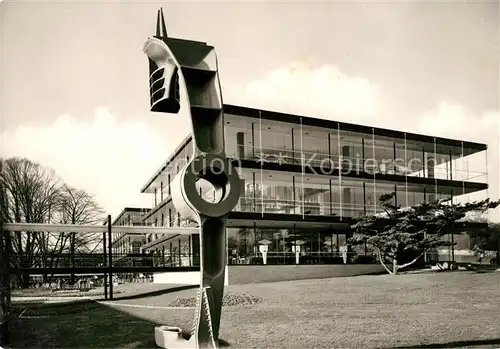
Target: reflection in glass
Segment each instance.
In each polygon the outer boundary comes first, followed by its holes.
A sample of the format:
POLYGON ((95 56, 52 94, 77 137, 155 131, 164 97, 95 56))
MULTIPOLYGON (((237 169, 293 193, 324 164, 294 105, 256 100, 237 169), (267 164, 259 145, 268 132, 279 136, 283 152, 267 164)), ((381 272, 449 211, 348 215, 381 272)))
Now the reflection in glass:
MULTIPOLYGON (((396 195, 395 204, 401 206, 399 207, 403 208, 415 205, 412 203, 414 192, 410 193, 409 191, 407 194, 406 185, 404 184, 397 184, 396 187, 396 195)), ((423 200, 423 196, 422 194, 422 198, 423 200)))
MULTIPOLYGON (((232 265, 243 264, 263 264, 262 256, 259 250, 259 242, 268 241, 267 264, 296 264, 293 248, 296 244, 301 246, 300 259, 300 264, 343 264, 343 260, 339 250, 339 246, 345 245, 347 240, 346 232, 336 231, 327 227, 309 228, 241 228, 227 228, 228 239, 227 250, 228 260, 228 264, 232 265)), ((355 262, 357 256, 366 254, 364 248, 349 253, 351 262, 355 262)))

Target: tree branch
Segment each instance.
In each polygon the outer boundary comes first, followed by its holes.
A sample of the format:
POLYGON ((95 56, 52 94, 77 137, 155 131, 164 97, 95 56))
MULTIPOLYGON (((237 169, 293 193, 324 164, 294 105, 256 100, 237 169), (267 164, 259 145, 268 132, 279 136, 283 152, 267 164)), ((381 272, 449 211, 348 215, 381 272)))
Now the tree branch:
POLYGON ((396 268, 399 270, 411 265, 417 261, 420 257, 424 255, 424 253, 421 253, 420 255, 410 262, 399 266, 396 268))
POLYGON ((383 260, 381 253, 380 248, 376 247, 379 258, 380 261, 382 265, 386 270, 388 273, 392 275, 394 273, 389 269, 388 269, 383 260))

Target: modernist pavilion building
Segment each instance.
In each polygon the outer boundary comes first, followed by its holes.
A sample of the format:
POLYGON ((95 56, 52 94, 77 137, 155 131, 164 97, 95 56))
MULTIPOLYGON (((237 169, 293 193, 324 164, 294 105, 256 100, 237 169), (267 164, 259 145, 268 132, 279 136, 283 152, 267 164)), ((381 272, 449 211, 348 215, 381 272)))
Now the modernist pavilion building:
MULTIPOLYGON (((264 264, 258 245, 268 245, 267 264, 296 264, 294 246, 300 246, 300 264, 327 264, 342 263, 340 252, 348 236, 349 224, 354 217, 381 212, 379 196, 386 193, 396 192, 396 203, 404 207, 438 199, 446 199, 455 202, 482 199, 487 196, 487 146, 483 144, 435 137, 294 115, 285 114, 230 105, 224 105, 226 155, 235 161, 241 180, 241 200, 230 214, 228 221, 228 264, 264 264)), ((177 214, 170 197, 170 184, 179 169, 192 157, 193 149, 189 135, 140 191, 150 194, 154 201, 152 209, 125 209, 114 224, 141 224, 176 227, 190 225, 177 214)), ((126 254, 139 253, 153 254, 154 265, 195 266, 199 260, 198 236, 166 235, 151 234, 144 237, 124 236, 115 242, 116 250, 126 254)), ((350 250, 351 263, 369 261, 371 252, 363 246, 350 250)), ((210 198, 210 193, 206 188, 200 187, 205 197, 210 198)))

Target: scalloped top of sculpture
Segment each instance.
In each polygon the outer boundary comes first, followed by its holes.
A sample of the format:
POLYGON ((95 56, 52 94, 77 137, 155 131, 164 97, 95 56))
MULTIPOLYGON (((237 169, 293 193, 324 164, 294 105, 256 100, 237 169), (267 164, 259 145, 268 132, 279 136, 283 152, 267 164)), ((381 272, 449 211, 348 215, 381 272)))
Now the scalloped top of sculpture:
POLYGON ((167 48, 162 40, 154 37, 147 40, 145 44, 143 49, 144 53, 160 67, 166 64, 175 65, 175 63, 170 55, 167 48))
MULTIPOLYGON (((214 57, 214 47, 209 45, 204 42, 182 39, 168 37, 165 21, 162 7, 158 11, 156 27, 156 35, 153 37, 161 40, 167 44, 180 66, 183 66, 207 70, 215 70, 209 62, 205 62, 209 55, 214 57)), ((214 60, 211 56, 209 60, 214 60)))

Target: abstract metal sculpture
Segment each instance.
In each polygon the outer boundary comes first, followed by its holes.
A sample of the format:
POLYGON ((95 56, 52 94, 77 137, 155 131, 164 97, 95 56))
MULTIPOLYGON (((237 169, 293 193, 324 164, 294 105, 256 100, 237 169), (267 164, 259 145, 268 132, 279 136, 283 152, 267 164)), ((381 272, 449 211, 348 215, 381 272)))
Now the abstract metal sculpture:
POLYGON ((225 155, 224 142, 223 102, 218 74, 217 58, 213 47, 201 42, 168 38, 162 8, 158 12, 156 35, 145 42, 144 51, 149 60, 150 82, 150 99, 151 111, 166 113, 178 113, 181 108, 181 97, 187 97, 192 124, 193 145, 195 149, 194 158, 179 171, 171 185, 171 194, 173 203, 180 215, 199 223, 200 241, 200 270, 201 278, 192 333, 188 340, 183 335, 179 327, 160 326, 155 328, 155 339, 158 346, 165 348, 217 348, 223 297, 226 262, 226 223, 228 214, 237 204, 240 194, 240 180, 237 172, 225 155), (214 202, 205 201, 196 184, 202 178, 213 186, 214 202))

